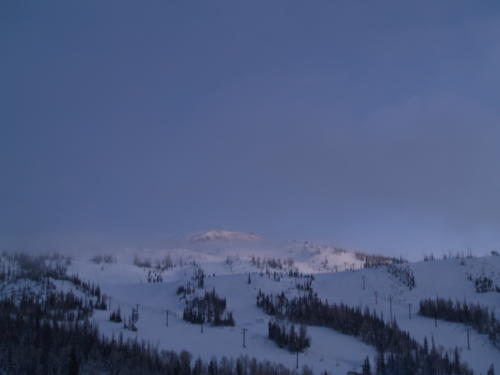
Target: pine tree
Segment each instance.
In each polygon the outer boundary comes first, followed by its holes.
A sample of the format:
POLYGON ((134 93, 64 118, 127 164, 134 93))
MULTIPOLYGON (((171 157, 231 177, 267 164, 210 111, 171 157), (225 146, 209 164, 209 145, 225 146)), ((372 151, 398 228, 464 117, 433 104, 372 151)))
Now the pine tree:
POLYGON ((376 359, 377 365, 376 371, 377 375, 385 375, 386 373, 385 355, 383 351, 378 351, 376 359))
POLYGON ((306 348, 310 346, 310 339, 307 333, 306 327, 303 325, 301 325, 299 329, 299 333, 298 344, 299 350, 302 351, 306 348))
POLYGON ((72 347, 72 348, 69 355, 68 372, 68 375, 79 375, 79 364, 78 360, 76 356, 76 352, 74 347, 72 347))
POLYGON ((371 375, 371 369, 369 357, 367 356, 364 361, 363 363, 362 372, 363 375, 371 375))

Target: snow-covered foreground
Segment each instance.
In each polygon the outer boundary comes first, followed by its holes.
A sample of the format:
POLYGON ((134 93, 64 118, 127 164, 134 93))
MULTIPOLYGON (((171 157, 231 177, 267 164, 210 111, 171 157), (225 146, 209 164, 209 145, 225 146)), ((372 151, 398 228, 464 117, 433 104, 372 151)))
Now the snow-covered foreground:
MULTIPOLYGON (((463 359, 478 373, 485 373, 491 363, 500 370, 500 351, 489 342, 486 336, 470 331, 470 350, 467 349, 467 333, 465 325, 438 321, 436 328, 434 320, 416 315, 420 299, 440 297, 482 304, 492 308, 500 318, 500 292, 478 293, 468 276, 486 275, 500 285, 500 257, 492 256, 477 258, 438 260, 408 264, 415 276, 416 287, 410 290, 384 268, 362 269, 360 260, 351 252, 334 251, 328 247, 315 247, 309 244, 276 248, 269 248, 260 244, 251 243, 256 239, 242 239, 240 234, 236 242, 200 236, 189 246, 158 250, 124 251, 114 254, 117 262, 108 264, 90 262, 88 254, 74 260, 70 272, 78 273, 82 279, 95 281, 110 298, 111 309, 119 308, 127 316, 135 305, 139 305, 138 332, 126 331, 121 324, 109 322, 109 311, 98 311, 93 315, 105 335, 122 335, 146 340, 162 349, 185 350, 203 358, 246 355, 281 363, 292 368, 296 366, 296 356, 267 339, 267 324, 270 318, 256 306, 257 291, 296 293, 294 277, 282 276, 276 281, 271 268, 269 276, 255 265, 255 257, 288 257, 295 261, 294 266, 301 271, 315 273, 314 290, 330 302, 341 302, 353 306, 369 307, 389 320, 392 315, 400 327, 420 342, 427 340, 451 352, 457 345, 463 359), (200 266, 207 275, 204 290, 216 289, 218 295, 225 298, 236 322, 235 327, 202 327, 182 320, 184 303, 176 294, 177 287, 189 283, 194 272, 200 266), (133 264, 134 255, 150 260, 161 259, 167 255, 174 261, 183 263, 161 273, 162 282, 147 283, 148 268, 142 268, 133 264), (346 271, 324 273, 319 264, 334 266, 346 271), (243 347, 243 329, 246 329, 246 347, 243 347)), ((360 370, 363 359, 368 355, 374 364, 375 349, 355 338, 341 334, 331 329, 319 327, 308 327, 312 346, 299 356, 299 366, 308 365, 317 373, 325 370, 334 374, 360 370)))

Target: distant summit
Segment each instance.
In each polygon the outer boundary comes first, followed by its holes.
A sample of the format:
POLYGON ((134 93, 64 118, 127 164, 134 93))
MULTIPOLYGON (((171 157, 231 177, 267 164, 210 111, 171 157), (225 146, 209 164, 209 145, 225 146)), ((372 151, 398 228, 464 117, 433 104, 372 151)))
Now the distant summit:
POLYGON ((231 241, 238 240, 236 241, 258 240, 263 238, 255 233, 239 232, 233 231, 215 230, 209 230, 209 231, 197 233, 191 236, 191 241, 194 242, 222 241, 231 241))

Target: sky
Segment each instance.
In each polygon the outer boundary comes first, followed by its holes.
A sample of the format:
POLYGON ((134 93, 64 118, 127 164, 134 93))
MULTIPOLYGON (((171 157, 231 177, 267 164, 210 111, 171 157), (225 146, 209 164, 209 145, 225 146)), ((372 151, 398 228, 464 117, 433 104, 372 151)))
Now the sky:
POLYGON ((145 239, 209 229, 222 229, 255 232, 270 238, 313 240, 369 251, 413 257, 440 251, 487 250, 500 248, 500 3, 496 1, 243 1, 5 1, 0 2, 0 247, 40 246, 47 237, 145 239))

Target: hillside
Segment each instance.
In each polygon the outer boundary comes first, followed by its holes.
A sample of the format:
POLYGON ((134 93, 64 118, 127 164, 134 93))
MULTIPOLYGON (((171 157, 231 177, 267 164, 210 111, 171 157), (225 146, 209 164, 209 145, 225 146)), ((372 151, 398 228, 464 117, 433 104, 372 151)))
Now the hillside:
MULTIPOLYGON (((500 319, 500 294, 494 291, 477 293, 474 279, 484 276, 500 287, 500 256, 464 257, 399 264, 399 260, 380 257, 376 258, 330 246, 302 242, 274 243, 259 237, 235 236, 203 236, 203 241, 193 241, 191 236, 179 241, 172 248, 142 250, 124 249, 112 253, 74 256, 68 268, 68 274, 78 274, 81 279, 96 283, 108 298, 107 310, 94 310, 93 319, 105 335, 144 339, 159 348, 178 351, 185 350, 206 360, 224 355, 231 357, 245 355, 280 363, 290 368, 296 367, 296 355, 278 346, 267 337, 268 322, 272 318, 255 305, 259 290, 269 293, 285 293, 289 298, 301 294, 300 287, 311 280, 306 274, 314 274, 314 279, 310 285, 320 298, 354 307, 368 308, 388 321, 393 318, 402 330, 408 331, 412 337, 423 345, 424 339, 452 355, 456 346, 461 358, 477 373, 485 373, 491 364, 500 369, 500 349, 493 346, 486 336, 470 329, 470 350, 467 349, 467 329, 464 324, 447 322, 430 318, 417 315, 419 302, 423 299, 440 297, 480 304, 489 308, 500 319), (203 295, 204 291, 214 291, 227 302, 226 310, 233 313, 235 326, 217 326, 193 324, 182 319, 186 302, 203 295), (125 320, 138 307, 137 331, 130 330, 109 320, 110 313, 119 309, 125 320), (363 268, 367 259, 376 259, 396 265, 363 268), (414 287, 399 273, 393 270, 403 270, 414 277, 414 287), (183 295, 177 290, 191 286, 194 292, 183 295), (199 272, 203 273, 202 288, 197 287, 199 272), (243 348, 243 328, 246 341, 243 348)), ((307 365, 316 373, 327 371, 334 374, 344 374, 351 370, 360 372, 363 360, 368 356, 374 368, 376 352, 375 348, 352 336, 345 335, 326 327, 307 326, 312 345, 298 356, 300 366, 307 365)), ((2 288, 4 296, 23 285, 19 280, 14 283, 4 282, 2 288)), ((56 286, 62 290, 71 290, 76 287, 70 281, 56 281, 56 286)), ((3 256, 3 267, 8 266, 3 256)))

